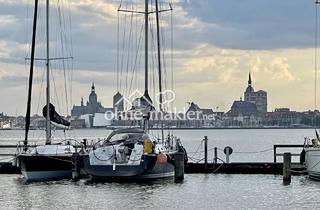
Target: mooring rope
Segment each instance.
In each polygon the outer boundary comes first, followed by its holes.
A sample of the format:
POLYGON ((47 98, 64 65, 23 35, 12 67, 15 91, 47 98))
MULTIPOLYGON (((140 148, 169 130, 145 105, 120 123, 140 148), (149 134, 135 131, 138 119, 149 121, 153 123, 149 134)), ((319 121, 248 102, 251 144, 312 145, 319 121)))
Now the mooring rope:
MULTIPOLYGON (((255 151, 235 151, 232 153, 243 154, 247 154, 262 153, 266 152, 271 151, 274 149, 272 148, 263 150, 255 151)), ((187 152, 190 154, 195 154, 202 153, 206 152, 204 150, 198 151, 200 146, 202 145, 200 144, 195 152, 187 152)), ((210 152, 208 151, 213 151, 215 147, 211 148, 206 151, 210 152)), ((218 150, 220 151, 224 151, 224 149, 220 148, 217 147, 218 150)))
POLYGON ((216 173, 225 163, 225 161, 219 158, 216 159, 218 159, 223 162, 222 163, 217 169, 216 169, 211 173, 216 173))
POLYGON ((37 155, 43 156, 48 158, 51 159, 52 159, 60 161, 69 163, 74 164, 72 161, 62 159, 50 156, 42 154, 37 153, 37 155))
POLYGON ((289 170, 294 173, 296 173, 303 174, 307 172, 307 170, 298 171, 296 170, 291 170, 293 169, 289 170))

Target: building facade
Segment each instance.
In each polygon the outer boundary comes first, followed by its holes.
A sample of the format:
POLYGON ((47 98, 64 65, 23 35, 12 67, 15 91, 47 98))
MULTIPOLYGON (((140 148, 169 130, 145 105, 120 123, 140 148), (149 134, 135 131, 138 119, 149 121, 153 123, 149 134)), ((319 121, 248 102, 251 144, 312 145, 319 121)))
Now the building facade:
POLYGON ((113 108, 114 110, 119 112, 120 110, 120 112, 124 111, 124 100, 123 95, 119 92, 117 92, 113 97, 113 108))
POLYGON ((260 90, 255 92, 253 87, 252 85, 251 74, 249 71, 249 74, 248 87, 247 87, 245 92, 244 93, 244 100, 245 102, 249 102, 255 104, 257 108, 259 114, 263 114, 263 115, 267 113, 267 92, 263 90, 260 90))
POLYGON ((94 83, 92 83, 91 92, 89 96, 89 102, 88 100, 85 106, 84 102, 82 97, 80 106, 78 106, 74 105, 71 111, 71 115, 75 117, 88 114, 94 115, 96 113, 105 113, 107 109, 102 106, 100 102, 98 102, 98 97, 95 91, 95 87, 94 83))

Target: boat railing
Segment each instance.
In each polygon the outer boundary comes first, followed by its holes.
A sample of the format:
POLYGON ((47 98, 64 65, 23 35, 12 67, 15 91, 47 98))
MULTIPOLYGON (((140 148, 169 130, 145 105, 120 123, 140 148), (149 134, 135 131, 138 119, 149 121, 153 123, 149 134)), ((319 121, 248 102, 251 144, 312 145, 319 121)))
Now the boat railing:
MULTIPOLYGON (((25 146, 25 142, 23 141, 19 141, 16 146, 16 154, 14 155, 22 154, 20 153, 24 153, 31 150, 32 149, 36 148, 38 146, 36 141, 28 141, 28 142, 25 146)), ((4 147, 8 148, 12 145, 1 145, 4 147)))
POLYGON ((313 148, 320 148, 320 140, 317 138, 313 138, 305 137, 304 146, 306 148, 312 147, 313 148))
MULTIPOLYGON (((274 158, 274 163, 277 163, 277 157, 281 156, 282 158, 284 155, 284 153, 278 153, 278 149, 281 148, 304 148, 304 145, 294 144, 277 144, 273 146, 274 158)), ((300 156, 300 153, 291 153, 291 156, 300 156)))

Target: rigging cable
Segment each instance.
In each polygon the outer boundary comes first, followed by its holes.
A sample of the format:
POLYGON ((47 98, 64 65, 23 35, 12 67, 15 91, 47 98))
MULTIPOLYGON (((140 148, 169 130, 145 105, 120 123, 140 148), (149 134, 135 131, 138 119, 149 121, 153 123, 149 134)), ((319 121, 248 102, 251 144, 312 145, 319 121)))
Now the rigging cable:
POLYGON ((314 54, 315 58, 314 69, 315 67, 314 72, 315 79, 314 81, 315 85, 314 90, 314 95, 315 99, 314 104, 314 114, 313 125, 316 130, 316 118, 317 100, 317 50, 318 40, 317 42, 318 36, 318 5, 316 4, 319 4, 318 0, 316 0, 315 5, 315 44, 315 49, 314 54))
POLYGON ((142 23, 140 32, 139 41, 136 43, 138 44, 135 56, 134 64, 132 69, 133 75, 131 78, 129 89, 129 93, 131 93, 132 88, 134 80, 135 77, 137 81, 137 79, 138 73, 136 73, 138 66, 137 68, 138 58, 139 60, 138 56, 140 55, 140 50, 142 35, 144 27, 142 26, 144 26, 142 23))
POLYGON ((117 15, 117 67, 116 65, 117 71, 117 76, 116 74, 117 82, 117 89, 118 93, 120 91, 119 88, 119 52, 120 54, 119 49, 119 23, 120 25, 119 20, 119 14, 120 16, 119 12, 120 13, 119 9, 121 8, 121 2, 120 4, 117 15))
MULTIPOLYGON (((120 90, 121 92, 122 80, 123 69, 124 63, 124 52, 125 44, 126 30, 125 30, 127 22, 127 15, 128 14, 124 13, 124 24, 123 33, 122 42, 123 40, 122 45, 121 61, 120 76, 120 90)), ((125 4, 126 6, 126 10, 128 9, 127 4, 127 0, 125 4)))
MULTIPOLYGON (((151 40, 151 58, 152 58, 150 63, 150 67, 152 70, 151 74, 150 75, 150 81, 152 81, 151 86, 152 84, 152 91, 154 98, 156 94, 156 90, 155 85, 156 87, 155 80, 155 74, 156 76, 155 70, 155 55, 156 57, 155 50, 155 46, 154 31, 153 33, 154 27, 153 23, 154 19, 153 20, 152 16, 149 16, 150 31, 151 37, 150 36, 151 40)), ((151 7, 153 2, 154 1, 151 1, 151 7)))
MULTIPOLYGON (((61 50, 62 56, 63 58, 65 57, 64 48, 63 37, 64 33, 63 35, 62 25, 62 17, 64 21, 64 19, 61 14, 61 8, 59 3, 58 8, 59 25, 60 29, 60 36, 61 50)), ((67 87, 67 83, 66 78, 67 80, 66 73, 65 61, 66 60, 62 59, 62 66, 63 70, 64 84, 65 97, 66 101, 65 100, 66 106, 66 111, 67 115, 69 112, 69 110, 68 105, 69 107, 68 98, 67 87)), ((60 1, 58 0, 58 4, 60 1)))
MULTIPOLYGON (((68 17, 69 27, 70 43, 70 55, 73 55, 73 44, 72 31, 71 27, 72 23, 71 14, 70 3, 68 3, 68 17)), ((73 103, 73 84, 72 86, 73 82, 73 79, 74 65, 73 59, 71 59, 71 68, 69 62, 68 62, 70 70, 71 69, 69 78, 70 88, 70 94, 71 106, 73 103)))
MULTIPOLYGON (((171 1, 171 6, 170 4, 171 12, 170 19, 171 19, 170 23, 171 27, 171 91, 174 91, 174 81, 173 83, 174 79, 173 66, 173 36, 174 38, 173 31, 173 15, 172 0, 171 1)), ((173 117, 176 113, 174 113, 174 99, 175 101, 174 97, 171 103, 172 108, 171 109, 173 117)), ((173 128, 171 131, 172 135, 173 133, 173 128)), ((169 103, 168 105, 170 105, 169 103)))
MULTIPOLYGON (((125 85, 126 95, 130 94, 128 92, 128 79, 129 73, 130 57, 130 52, 132 44, 132 33, 133 17, 133 12, 131 12, 130 24, 129 31, 128 43, 127 58, 126 72, 125 81, 125 85)), ((133 5, 132 3, 131 8, 133 11, 133 5)))

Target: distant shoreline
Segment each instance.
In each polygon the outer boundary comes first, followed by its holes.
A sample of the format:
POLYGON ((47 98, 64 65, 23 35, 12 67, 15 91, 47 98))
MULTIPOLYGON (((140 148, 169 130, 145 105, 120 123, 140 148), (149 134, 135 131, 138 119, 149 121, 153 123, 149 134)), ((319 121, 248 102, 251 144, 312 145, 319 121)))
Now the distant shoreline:
MULTIPOLYGON (((291 127, 266 127, 268 128, 260 127, 254 127, 256 128, 248 127, 235 128, 233 127, 222 127, 218 128, 162 128, 165 130, 293 130, 304 129, 302 130, 315 129, 310 127, 305 128, 299 127, 295 128, 291 127)), ((109 128, 101 127, 98 127, 94 128, 74 128, 70 130, 88 130, 92 129, 92 130, 96 129, 103 130, 103 129, 108 130, 112 130, 119 129, 116 127, 109 128)), ((0 131, 24 131, 24 129, 0 129, 0 131)), ((150 130, 161 130, 161 128, 150 128, 150 130)), ((42 129, 29 129, 32 130, 44 130, 42 129)), ((118 128, 121 129, 121 127, 118 128)))
MULTIPOLYGON (((264 130, 281 129, 313 129, 315 128, 309 127, 299 127, 295 128, 291 127, 222 127, 216 128, 218 127, 212 128, 205 128, 201 127, 203 128, 162 128, 165 130, 252 130, 250 129, 255 130, 261 129, 259 130, 266 129, 264 130)), ((161 130, 161 128, 150 128, 150 130, 161 130)), ((111 128, 106 128, 105 129, 110 130, 118 129, 113 127, 111 128)), ((88 128, 89 129, 103 129, 105 128, 88 128)))

